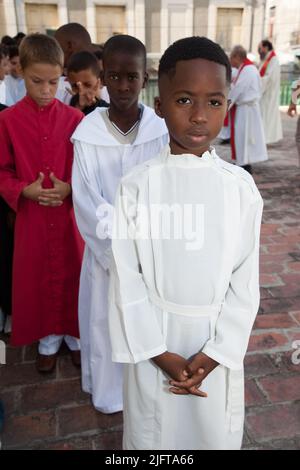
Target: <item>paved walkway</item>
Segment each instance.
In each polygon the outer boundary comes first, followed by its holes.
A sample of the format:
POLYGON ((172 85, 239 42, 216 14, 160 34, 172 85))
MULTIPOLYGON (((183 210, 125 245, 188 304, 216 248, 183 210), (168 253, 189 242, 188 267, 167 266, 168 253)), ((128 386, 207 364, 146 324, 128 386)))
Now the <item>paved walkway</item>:
MULTIPOLYGON (((261 305, 251 338, 245 362, 246 370, 246 415, 244 449, 300 449, 300 364, 293 364, 293 351, 300 362, 300 356, 293 347, 293 342, 298 340, 300 349, 300 170, 294 141, 295 121, 283 115, 285 139, 283 143, 270 149, 270 161, 256 167, 254 176, 265 202, 261 242, 261 305)), ((7 418, 2 439, 3 447, 9 449, 121 449, 122 414, 104 415, 95 411, 90 404, 89 396, 81 391, 78 371, 73 367, 67 350, 63 349, 59 358, 56 372, 44 377, 37 373, 35 367, 36 345, 24 348, 8 348, 7 366, 0 366, 0 397, 4 401, 7 418)), ((228 157, 230 148, 222 146, 218 148, 220 156, 228 157)))

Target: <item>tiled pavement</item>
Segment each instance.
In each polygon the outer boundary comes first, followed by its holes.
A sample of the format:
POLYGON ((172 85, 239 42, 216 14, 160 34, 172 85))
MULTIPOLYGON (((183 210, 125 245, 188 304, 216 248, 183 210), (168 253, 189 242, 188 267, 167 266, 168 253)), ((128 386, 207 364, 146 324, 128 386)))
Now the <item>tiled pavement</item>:
MULTIPOLYGON (((246 370, 246 415, 244 449, 300 449, 300 365, 295 363, 300 357, 293 345, 298 339, 300 348, 300 170, 294 142, 295 122, 283 115, 285 137, 283 143, 269 149, 270 161, 256 167, 254 176, 265 202, 261 242, 261 305, 251 338, 245 362, 246 370), (296 360, 292 360, 293 352, 296 360)), ((73 366, 67 351, 63 350, 59 358, 57 371, 48 376, 39 376, 35 369, 36 345, 20 349, 7 347, 7 365, 0 367, 0 397, 5 403, 6 421, 2 439, 4 449, 121 449, 122 414, 104 415, 95 411, 90 404, 89 396, 81 391, 79 373, 73 366)), ((228 147, 218 147, 219 154, 227 158, 229 151, 228 147)))

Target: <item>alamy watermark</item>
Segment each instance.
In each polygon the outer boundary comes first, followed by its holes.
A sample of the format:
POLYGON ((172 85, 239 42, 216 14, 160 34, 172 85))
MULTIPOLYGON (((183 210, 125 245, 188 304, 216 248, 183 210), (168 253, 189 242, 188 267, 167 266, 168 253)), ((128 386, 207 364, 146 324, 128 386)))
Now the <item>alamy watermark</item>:
POLYGON ((292 355, 292 363, 295 365, 299 365, 300 363, 300 338, 299 340, 295 340, 292 344, 292 348, 295 349, 295 350, 292 355))
POLYGON ((142 204, 130 205, 127 197, 120 198, 119 205, 121 216, 114 219, 114 215, 115 209, 110 204, 101 204, 98 208, 96 214, 98 221, 96 231, 97 237, 102 240, 109 238, 121 240, 184 240, 186 250, 198 250, 202 248, 204 244, 204 225, 205 209, 204 204, 142 204))

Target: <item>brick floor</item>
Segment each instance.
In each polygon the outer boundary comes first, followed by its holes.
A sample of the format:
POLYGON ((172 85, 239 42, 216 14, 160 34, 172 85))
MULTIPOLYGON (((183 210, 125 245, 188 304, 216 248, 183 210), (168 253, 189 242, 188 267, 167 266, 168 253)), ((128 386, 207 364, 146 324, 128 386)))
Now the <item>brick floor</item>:
MULTIPOLYGON (((300 366, 293 358, 300 358, 292 344, 298 340, 300 348, 300 170, 294 142, 295 122, 283 115, 284 132, 285 138, 283 143, 269 148, 270 161, 256 166, 254 176, 264 200, 264 210, 261 242, 261 304, 251 337, 245 362, 246 378, 246 412, 244 449, 300 449, 300 366)), ((122 414, 104 415, 95 411, 90 403, 89 395, 81 391, 79 374, 72 364, 67 350, 63 349, 59 358, 56 372, 43 378, 35 370, 36 344, 22 349, 7 347, 7 365, 0 367, 1 398, 4 402, 7 417, 2 439, 4 449, 121 449, 122 414)), ((227 160, 229 153, 228 146, 219 146, 219 153, 227 160)))

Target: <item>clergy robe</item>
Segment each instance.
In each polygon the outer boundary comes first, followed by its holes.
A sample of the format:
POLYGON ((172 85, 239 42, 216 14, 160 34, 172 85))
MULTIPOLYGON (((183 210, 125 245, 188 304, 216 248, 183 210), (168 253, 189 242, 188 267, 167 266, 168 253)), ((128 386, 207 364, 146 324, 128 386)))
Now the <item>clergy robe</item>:
POLYGON ((110 413, 122 410, 122 372, 120 364, 112 364, 108 325, 108 271, 111 255, 111 242, 110 237, 112 221, 112 211, 116 190, 121 177, 136 165, 156 155, 168 141, 167 129, 163 120, 156 116, 153 110, 145 105, 137 136, 133 144, 121 144, 108 131, 101 114, 106 112, 106 108, 98 108, 84 119, 73 135, 75 151, 72 180, 75 215, 81 235, 86 242, 80 282, 79 309, 79 320, 81 343, 82 371, 82 385, 84 391, 91 393, 94 406, 103 413, 110 413))
POLYGON ((262 200, 251 176, 242 169, 219 159, 214 150, 207 152, 200 158, 190 155, 171 155, 168 146, 158 157, 138 167, 123 179, 117 194, 112 244, 115 263, 111 267, 110 302, 109 324, 112 346, 113 360, 124 364, 124 433, 123 444, 125 449, 239 449, 242 441, 244 409, 243 361, 252 327, 259 305, 258 267, 259 263, 259 237, 262 209, 262 200), (208 393, 207 399, 191 395, 179 396, 168 391, 168 377, 149 359, 166 351, 180 354, 187 359, 201 351, 221 364, 202 382, 201 390, 208 393), (157 216, 157 207, 163 210, 161 220, 157 216), (168 219, 168 207, 172 218, 168 219))
POLYGON ((73 147, 69 139, 83 116, 80 111, 65 105, 55 99, 46 107, 40 107, 27 95, 24 99, 0 114, 0 194, 16 213, 13 270, 12 344, 17 345, 29 344, 49 334, 79 336, 77 311, 79 280, 83 247, 83 243, 76 226, 71 195, 66 198, 61 207, 46 207, 21 196, 22 189, 36 180, 40 171, 46 175, 42 187, 49 188, 53 186, 48 176, 52 172, 61 180, 70 182, 73 157, 73 147))
POLYGON ((262 121, 259 104, 261 96, 261 82, 259 74, 255 66, 251 64, 244 66, 241 64, 242 70, 239 70, 237 77, 231 87, 228 98, 231 100, 231 105, 236 105, 236 110, 234 122, 234 138, 236 157, 236 164, 240 166, 264 161, 268 159, 267 151, 265 141, 262 121))
MULTIPOLYGON (((274 55, 269 62, 261 78, 262 84, 262 96, 260 101, 260 105, 264 129, 266 143, 269 144, 275 143, 283 138, 281 118, 279 107, 280 103, 280 65, 277 57, 274 55)), ((266 57, 264 62, 259 66, 261 74, 264 67, 265 62, 268 61, 270 55, 272 52, 271 50, 266 57)))

